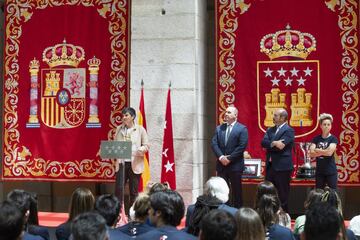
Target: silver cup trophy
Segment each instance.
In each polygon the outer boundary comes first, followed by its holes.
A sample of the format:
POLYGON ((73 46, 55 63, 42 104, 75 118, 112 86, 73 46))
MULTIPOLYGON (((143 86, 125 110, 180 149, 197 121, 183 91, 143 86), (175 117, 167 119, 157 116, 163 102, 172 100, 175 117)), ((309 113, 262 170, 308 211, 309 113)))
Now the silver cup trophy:
POLYGON ((315 176, 315 170, 316 170, 314 166, 311 166, 311 162, 310 151, 311 142, 300 142, 299 145, 300 148, 303 156, 304 164, 298 168, 297 175, 298 178, 314 178, 315 176))

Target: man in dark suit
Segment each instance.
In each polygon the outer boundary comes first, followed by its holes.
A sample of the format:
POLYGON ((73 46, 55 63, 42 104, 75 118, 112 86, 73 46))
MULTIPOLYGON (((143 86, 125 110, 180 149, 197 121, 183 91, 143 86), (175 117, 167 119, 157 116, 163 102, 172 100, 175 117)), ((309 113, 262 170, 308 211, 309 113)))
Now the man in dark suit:
POLYGON ((226 109, 224 120, 226 121, 217 127, 215 134, 212 139, 212 149, 217 158, 217 163, 216 167, 217 175, 225 179, 230 187, 231 191, 231 198, 232 206, 239 209, 242 205, 242 175, 244 168, 244 159, 243 155, 248 142, 248 132, 246 126, 237 122, 238 110, 232 106, 226 109))
POLYGON ((288 116, 288 112, 284 109, 276 109, 273 116, 273 121, 276 126, 268 128, 261 143, 262 147, 266 149, 266 177, 265 179, 273 183, 277 189, 283 210, 288 212, 288 198, 290 187, 291 174, 293 169, 292 155, 294 140, 294 130, 287 124, 288 116))

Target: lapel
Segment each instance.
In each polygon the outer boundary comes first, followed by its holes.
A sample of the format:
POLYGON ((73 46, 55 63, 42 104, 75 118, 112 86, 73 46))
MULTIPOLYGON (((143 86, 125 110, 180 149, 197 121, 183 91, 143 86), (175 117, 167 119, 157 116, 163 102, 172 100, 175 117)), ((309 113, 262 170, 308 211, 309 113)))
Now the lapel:
MULTIPOLYGON (((228 143, 232 140, 231 139, 235 134, 236 130, 238 126, 238 122, 235 122, 235 124, 233 126, 229 136, 228 139, 227 143, 228 143)), ((225 142, 225 134, 224 136, 224 144, 225 142)), ((226 135, 226 130, 225 133, 226 135)))
POLYGON ((221 130, 220 132, 220 136, 221 140, 224 144, 225 146, 225 138, 227 126, 226 122, 225 124, 224 122, 220 129, 221 130))
MULTIPOLYGON (((288 127, 287 123, 283 125, 278 132, 274 137, 275 141, 276 140, 282 139, 281 138, 283 134, 285 130, 286 131, 288 127)), ((276 127, 275 130, 276 132, 276 127)), ((275 132, 274 133, 275 135, 275 132)))

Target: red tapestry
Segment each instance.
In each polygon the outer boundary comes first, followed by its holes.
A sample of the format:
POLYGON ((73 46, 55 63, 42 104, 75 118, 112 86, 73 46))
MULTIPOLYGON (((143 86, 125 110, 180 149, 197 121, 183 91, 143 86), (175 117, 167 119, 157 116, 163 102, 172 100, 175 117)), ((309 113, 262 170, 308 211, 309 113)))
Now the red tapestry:
MULTIPOLYGON (((266 129, 273 125, 272 116, 275 108, 286 108, 289 114, 289 123, 295 130, 295 142, 310 142, 314 136, 321 133, 317 119, 320 113, 331 113, 334 118, 332 133, 339 139, 336 154, 339 181, 340 185, 359 185, 359 118, 358 93, 359 29, 358 22, 359 2, 354 0, 336 1, 325 0, 321 1, 305 0, 300 2, 296 0, 260 1, 249 1, 217 0, 216 5, 216 46, 217 106, 218 122, 222 122, 226 107, 232 104, 239 109, 238 120, 247 126, 249 133, 248 150, 252 158, 262 158, 262 174, 264 174, 265 153, 260 144, 266 129)), ((294 179, 293 183, 304 184, 313 184, 313 181, 294 179)), ((299 156, 295 154, 294 167, 298 166, 299 156)))
POLYGON ((121 109, 128 104, 129 82, 129 44, 130 4, 128 0, 115 1, 75 0, 7 0, 5 7, 4 86, 3 103, 3 138, 2 179, 9 180, 90 181, 113 181, 114 167, 112 160, 102 160, 99 155, 100 141, 113 139, 114 132, 121 120, 121 109))

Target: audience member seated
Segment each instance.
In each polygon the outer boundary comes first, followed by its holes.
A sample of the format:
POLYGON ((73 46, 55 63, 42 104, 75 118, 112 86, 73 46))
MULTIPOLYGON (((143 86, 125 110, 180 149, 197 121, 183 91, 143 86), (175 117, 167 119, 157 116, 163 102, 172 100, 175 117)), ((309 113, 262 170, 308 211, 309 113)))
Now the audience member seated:
MULTIPOLYGON (((197 225, 196 222, 200 219, 196 220, 192 220, 194 212, 194 208, 195 209, 197 205, 200 209, 206 200, 207 202, 211 201, 212 202, 207 204, 209 208, 214 209, 218 208, 227 211, 234 216, 238 209, 229 206, 225 204, 229 199, 229 188, 226 182, 223 178, 219 177, 211 177, 205 184, 205 190, 203 195, 198 198, 196 203, 188 206, 187 210, 186 215, 185 227, 189 227, 191 221, 193 221, 192 226, 197 225)), ((204 212, 203 216, 208 212, 204 212)))
POLYGON ((23 239, 23 234, 24 220, 23 215, 19 208, 13 203, 9 201, 5 201, 0 204, 0 239, 13 240, 19 240, 23 239))
POLYGON ((342 209, 342 205, 341 200, 336 190, 328 187, 325 187, 322 197, 321 201, 329 203, 329 204, 337 209, 338 212, 342 221, 341 228, 342 238, 339 240, 356 240, 356 237, 354 233, 350 229, 346 229, 343 216, 342 209))
POLYGON ((231 240, 235 239, 237 232, 237 228, 235 220, 232 214, 224 210, 219 209, 215 209, 204 216, 204 217, 201 223, 199 236, 198 240, 231 240))
POLYGON ((320 202, 314 204, 310 207, 306 213, 306 220, 304 230, 301 235, 301 240, 334 240, 343 239, 341 231, 342 220, 340 215, 336 208, 328 203, 324 202, 320 202))
POLYGON ((86 188, 77 188, 72 194, 69 207, 69 217, 67 221, 57 227, 55 232, 57 239, 58 240, 68 240, 70 235, 71 227, 71 223, 74 218, 78 215, 92 210, 94 206, 94 197, 90 190, 86 188))
POLYGON ((134 219, 134 220, 125 225, 118 228, 116 229, 129 236, 134 237, 145 233, 149 231, 154 229, 153 227, 149 226, 146 222, 146 221, 148 217, 148 212, 150 208, 150 199, 149 195, 142 193, 144 194, 139 194, 139 195, 136 199, 133 206, 134 212, 134 216, 131 218, 134 219))
MULTIPOLYGON (((324 190, 322 189, 312 189, 308 194, 306 199, 304 203, 304 206, 305 212, 314 204, 321 201, 322 195, 324 192, 324 190)), ((305 215, 300 215, 302 216, 297 217, 295 221, 294 230, 294 234, 298 235, 302 233, 305 225, 305 221, 306 217, 305 215)))
POLYGON ((77 216, 72 220, 71 229, 71 239, 74 240, 107 240, 109 239, 107 231, 106 222, 104 218, 100 215, 98 213, 90 212, 85 212, 87 213, 82 213, 77 216))
POLYGON ((237 235, 236 240, 264 240, 265 238, 265 231, 261 220, 260 217, 256 211, 250 208, 242 208, 235 214, 235 218, 237 226, 237 235))
POLYGON ((360 240, 360 215, 353 217, 350 221, 349 225, 349 229, 353 231, 356 236, 358 240, 360 240))
POLYGON ((152 240, 152 239, 156 240, 163 239, 179 240, 196 239, 195 237, 185 232, 177 230, 176 226, 180 224, 181 220, 183 217, 185 208, 183 200, 179 193, 175 191, 171 190, 166 190, 151 194, 150 199, 149 219, 152 224, 157 228, 148 232, 138 236, 137 239, 152 240))
POLYGON ((118 198, 111 194, 106 194, 99 196, 96 200, 94 210, 98 213, 105 219, 107 227, 109 238, 110 240, 121 239, 130 239, 128 236, 119 231, 115 229, 117 223, 120 219, 120 215, 119 215, 121 207, 121 205, 118 199, 118 198))
POLYGON ((261 219, 265 229, 266 233, 266 238, 270 240, 293 240, 294 238, 293 234, 290 229, 287 228, 278 224, 279 220, 278 212, 280 208, 280 200, 276 195, 264 194, 260 199, 257 205, 257 211, 261 219))
POLYGON ((39 226, 39 232, 35 232, 43 235, 39 236, 41 235, 35 235, 32 231, 31 233, 29 232, 27 227, 28 225, 28 221, 30 214, 31 197, 29 193, 23 190, 17 189, 15 189, 8 193, 7 197, 8 201, 9 201, 15 204, 21 212, 23 217, 24 229, 25 230, 23 238, 25 240, 44 240, 49 239, 49 233, 46 228, 40 228, 39 226), (44 235, 45 237, 41 236, 44 235))
MULTIPOLYGON (((279 197, 278 194, 277 190, 275 186, 272 182, 268 181, 264 181, 258 184, 256 193, 254 205, 254 209, 257 209, 257 205, 261 197, 265 194, 276 195, 274 196, 279 197)), ((285 212, 280 205, 280 209, 278 213, 277 213, 279 216, 279 225, 286 227, 290 229, 291 229, 291 218, 288 213, 285 212)))

